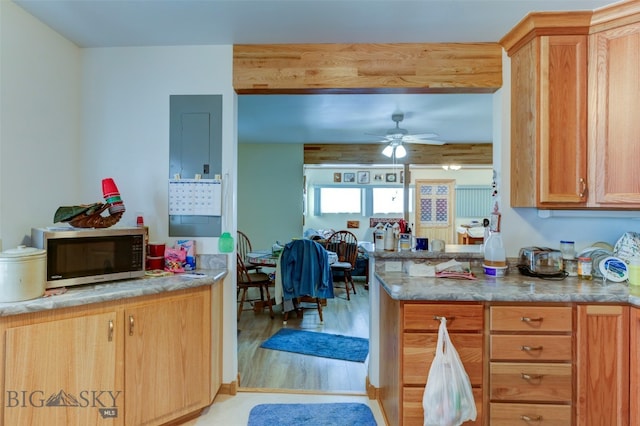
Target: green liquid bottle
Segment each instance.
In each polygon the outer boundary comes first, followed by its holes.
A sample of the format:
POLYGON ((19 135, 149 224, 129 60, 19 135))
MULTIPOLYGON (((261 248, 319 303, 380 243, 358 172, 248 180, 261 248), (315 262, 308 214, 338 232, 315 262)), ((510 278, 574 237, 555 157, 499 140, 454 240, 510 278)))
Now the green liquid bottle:
POLYGON ((218 248, 221 253, 229 253, 233 252, 234 248, 234 240, 232 236, 228 232, 224 232, 220 237, 218 243, 218 248))

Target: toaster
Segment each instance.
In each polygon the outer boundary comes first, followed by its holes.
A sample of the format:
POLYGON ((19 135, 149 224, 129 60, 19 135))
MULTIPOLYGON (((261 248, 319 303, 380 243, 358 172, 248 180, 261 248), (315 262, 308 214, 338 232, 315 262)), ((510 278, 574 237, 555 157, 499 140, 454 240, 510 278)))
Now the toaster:
POLYGON ((564 275, 562 254, 560 250, 543 247, 525 247, 520 249, 519 256, 518 267, 521 273, 525 275, 536 276, 559 276, 564 275))

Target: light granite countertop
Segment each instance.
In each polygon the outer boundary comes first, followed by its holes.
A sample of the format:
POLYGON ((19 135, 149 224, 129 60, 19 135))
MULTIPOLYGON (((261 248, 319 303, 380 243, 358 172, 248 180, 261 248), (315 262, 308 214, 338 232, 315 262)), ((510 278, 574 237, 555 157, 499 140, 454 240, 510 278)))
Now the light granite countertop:
POLYGON ((627 283, 603 282, 602 277, 591 280, 582 280, 576 277, 568 277, 563 280, 548 280, 520 275, 515 265, 517 259, 507 259, 509 266, 508 273, 503 277, 498 278, 485 275, 481 267, 483 256, 477 247, 469 246, 447 245, 446 251, 442 253, 409 251, 405 252, 391 252, 369 251, 369 256, 375 259, 375 276, 385 290, 393 299, 405 301, 473 301, 506 302, 605 303, 628 303, 640 308, 640 286, 628 286, 627 283), (404 272, 386 272, 384 266, 387 261, 401 261, 402 271, 406 271, 405 262, 425 262, 431 264, 436 264, 452 258, 470 262, 471 270, 478 279, 474 280, 443 278, 421 277, 410 276, 404 272))
POLYGON ((474 271, 478 280, 420 277, 413 277, 401 272, 376 272, 375 276, 385 290, 393 299, 407 301, 478 301, 511 302, 567 302, 590 303, 628 303, 640 307, 640 288, 630 287, 625 283, 608 282, 604 284, 602 279, 582 280, 575 277, 568 277, 560 281, 542 279, 523 276, 516 271, 510 270, 505 277, 498 278, 485 276, 482 271, 474 271))
POLYGON ((201 269, 196 272, 204 274, 194 278, 192 274, 177 274, 161 277, 146 277, 137 279, 117 281, 92 285, 86 285, 71 287, 63 294, 16 302, 0 303, 0 317, 90 304, 156 294, 207 285, 212 285, 226 276, 227 268, 216 269, 201 269))

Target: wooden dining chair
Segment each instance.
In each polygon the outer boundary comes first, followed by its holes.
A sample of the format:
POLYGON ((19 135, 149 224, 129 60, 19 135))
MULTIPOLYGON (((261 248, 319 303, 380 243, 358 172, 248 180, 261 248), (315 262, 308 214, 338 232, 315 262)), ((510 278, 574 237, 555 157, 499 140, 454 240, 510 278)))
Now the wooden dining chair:
MULTIPOLYGON (((344 287, 346 291, 347 300, 350 300, 350 288, 356 295, 356 289, 353 281, 352 272, 355 268, 357 259, 358 249, 358 244, 357 237, 349 231, 343 230, 334 233, 328 238, 325 246, 328 251, 336 252, 338 260, 330 266, 332 270, 342 272, 344 279, 344 287)), ((334 282, 334 288, 343 288, 337 287, 334 282)))
POLYGON ((255 302, 259 301, 268 307, 272 320, 274 317, 269 286, 274 284, 268 274, 260 272, 250 272, 245 265, 244 258, 237 252, 237 295, 239 298, 239 303, 237 319, 240 320, 241 314, 244 309, 245 303, 249 303, 253 306, 255 302), (247 299, 247 294, 250 288, 258 289, 260 296, 247 299))
POLYGON ((237 253, 241 256, 247 270, 252 271, 254 270, 260 272, 262 268, 258 265, 248 264, 246 259, 248 253, 252 252, 252 248, 251 243, 247 235, 241 231, 237 230, 237 253))

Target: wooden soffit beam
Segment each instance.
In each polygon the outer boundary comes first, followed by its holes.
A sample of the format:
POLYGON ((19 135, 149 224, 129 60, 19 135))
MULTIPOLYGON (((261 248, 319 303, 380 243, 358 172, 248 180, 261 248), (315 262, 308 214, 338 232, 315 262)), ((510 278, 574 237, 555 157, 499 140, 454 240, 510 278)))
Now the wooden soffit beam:
MULTIPOLYGON (((440 145, 404 144, 407 151, 407 156, 395 162, 401 164, 440 165, 449 164, 492 165, 493 161, 492 151, 493 145, 489 143, 478 143, 476 144, 452 144, 440 145)), ((383 144, 304 144, 304 164, 310 165, 331 164, 383 164, 390 163, 391 159, 382 155, 383 144)))
POLYGON ((497 43, 409 43, 405 44, 289 44, 267 45, 233 45, 233 87, 238 94, 339 93, 492 93, 502 86, 502 47, 497 43))

